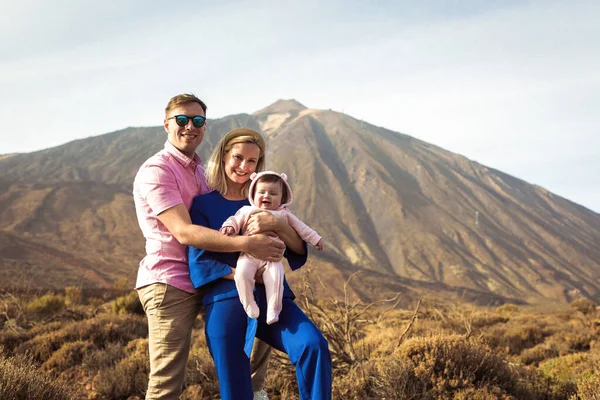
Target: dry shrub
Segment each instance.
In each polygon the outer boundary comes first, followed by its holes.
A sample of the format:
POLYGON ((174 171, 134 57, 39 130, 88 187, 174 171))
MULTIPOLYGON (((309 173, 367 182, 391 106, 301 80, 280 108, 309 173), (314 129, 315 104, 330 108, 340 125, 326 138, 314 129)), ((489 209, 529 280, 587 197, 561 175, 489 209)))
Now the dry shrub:
MULTIPOLYGON (((392 310, 398 305, 400 298, 399 293, 393 298, 366 303, 358 299, 352 299, 348 291, 351 281, 362 271, 359 270, 350 275, 343 286, 343 298, 339 300, 331 296, 328 301, 318 300, 315 296, 310 279, 310 269, 306 269, 303 278, 303 287, 302 296, 299 302, 307 316, 319 329, 328 342, 333 368, 350 368, 353 364, 362 362, 369 358, 371 349, 365 346, 364 337, 365 327, 379 319, 387 312, 392 310), (375 308, 388 304, 388 307, 375 313, 375 308)), ((327 290, 326 285, 318 278, 319 283, 323 289, 327 290)))
POLYGON ((544 386, 536 374, 521 367, 511 366, 501 357, 493 353, 482 343, 476 340, 467 340, 461 335, 412 338, 402 343, 395 354, 379 358, 372 358, 363 363, 355 365, 342 375, 337 370, 334 379, 334 398, 355 399, 406 399, 418 400, 451 399, 547 399, 544 386))
POLYGON ((334 374, 333 387, 334 398, 345 399, 394 399, 398 398, 407 399, 427 399, 425 386, 414 376, 414 366, 408 359, 392 355, 380 358, 373 358, 363 363, 354 365, 346 374, 334 374))
MULTIPOLYGON (((330 348, 337 348, 333 385, 334 398, 355 399, 480 399, 550 399, 599 399, 600 385, 600 340, 594 322, 600 314, 586 302, 573 302, 569 311, 546 313, 525 312, 512 304, 490 310, 458 305, 426 302, 416 321, 411 319, 412 310, 387 309, 384 318, 380 309, 346 299, 336 303, 323 298, 308 304, 318 325, 331 327, 330 348), (414 324, 405 336, 406 342, 399 344, 399 336, 412 320, 414 324), (510 364, 507 360, 528 365, 510 364), (483 344, 488 343, 497 354, 483 344)), ((5 295, 0 300, 0 346, 4 346, 5 357, 27 353, 43 364, 42 372, 51 369, 60 375, 56 378, 85 389, 85 394, 78 397, 92 399, 141 399, 146 389, 149 363, 147 353, 147 325, 144 317, 131 314, 139 302, 136 292, 131 292, 110 303, 103 299, 105 313, 83 321, 65 320, 72 308, 52 309, 57 297, 40 297, 29 302, 5 295), (41 312, 37 321, 28 318, 27 312, 41 312), (50 318, 40 309, 55 313, 50 318), (27 303, 41 306, 26 308, 27 303)), ((195 338, 190 355, 182 399, 218 399, 218 381, 203 333, 195 329, 195 338)), ((271 399, 299 399, 294 369, 286 355, 275 352, 270 362, 266 385, 271 399)), ((74 311, 92 308, 87 299, 84 305, 79 304, 74 311)), ((75 305, 78 300, 67 300, 70 294, 65 291, 64 302, 75 305)), ((88 310, 82 318, 93 314, 88 310)), ((202 328, 200 318, 196 328, 202 328)))
POLYGON ((10 293, 2 293, 0 296, 0 329, 16 331, 21 330, 22 325, 26 324, 24 312, 24 303, 22 299, 10 293))
POLYGON ((471 388, 458 391, 451 399, 456 400, 515 400, 515 397, 509 395, 503 394, 499 392, 498 388, 479 388, 477 389, 471 388))
POLYGON ((60 335, 54 331, 43 335, 36 336, 29 340, 19 345, 15 350, 15 354, 26 354, 33 358, 36 362, 44 362, 51 356, 54 351, 58 350, 61 346, 67 342, 64 334, 60 335))
POLYGON ((578 394, 581 400, 600 400, 600 354, 595 352, 589 354, 589 363, 586 369, 578 376, 577 381, 578 394))
POLYGON ((525 349, 531 348, 538 344, 543 342, 547 334, 538 324, 535 323, 531 324, 527 324, 520 326, 513 326, 506 332, 505 337, 509 354, 520 354, 525 349))
POLYGON ((594 340, 595 336, 593 333, 580 330, 578 331, 571 331, 561 332, 552 337, 553 341, 561 344, 561 348, 560 355, 566 355, 564 354, 586 351, 590 349, 591 343, 594 340))
POLYGON ((44 334, 57 331, 63 328, 66 325, 60 321, 52 321, 54 322, 49 322, 41 325, 37 325, 31 328, 28 333, 33 337, 44 334))
POLYGON ((113 283, 113 288, 117 290, 126 290, 131 288, 132 286, 131 282, 126 278, 120 278, 113 283))
POLYGON ((45 317, 50 316, 57 313, 62 310, 66 307, 65 301, 65 297, 63 295, 52 293, 47 293, 39 297, 35 297, 26 303, 24 309, 27 314, 31 314, 35 316, 41 317, 45 317))
POLYGON ((146 319, 138 316, 128 315, 119 316, 103 315, 93 319, 69 324, 59 332, 63 332, 69 340, 89 340, 98 346, 101 346, 111 342, 127 343, 134 339, 147 336, 148 332, 146 319))
POLYGON ((413 363, 415 379, 423 384, 425 388, 424 392, 428 393, 434 398, 442 398, 451 393, 456 393, 465 389, 493 388, 499 394, 531 399, 542 398, 538 382, 524 370, 512 369, 507 362, 499 356, 491 352, 484 344, 474 340, 465 340, 462 336, 454 335, 445 337, 421 338, 415 338, 406 342, 400 347, 398 352, 399 356, 407 358, 413 363))
POLYGON ((179 398, 179 400, 194 400, 215 399, 219 397, 212 394, 212 389, 207 390, 206 385, 202 384, 195 384, 186 388, 182 393, 179 398))
MULTIPOLYGON (((554 315, 534 318, 541 328, 544 338, 543 342, 529 349, 523 350, 518 358, 525 364, 537 364, 545 360, 559 356, 586 351, 590 350, 598 336, 593 327, 578 313, 567 315, 562 313, 554 315)), ((488 336, 496 335, 496 338, 489 340, 491 345, 508 345, 506 340, 510 335, 509 331, 512 329, 507 328, 505 332, 500 335, 496 331, 488 336)), ((515 351, 518 347, 518 339, 511 337, 515 351)))
POLYGON ((101 370, 113 367, 126 355, 124 347, 121 343, 108 343, 102 348, 97 348, 88 353, 84 354, 81 364, 83 371, 90 375, 94 375, 101 370))
POLYGON ((380 358, 393 352, 397 344, 399 332, 398 326, 390 327, 383 327, 376 325, 365 328, 366 334, 362 342, 364 343, 364 347, 371 349, 370 358, 380 358))
POLYGON ((538 324, 528 323, 519 324, 519 322, 509 326, 501 325, 494 326, 490 329, 482 333, 482 337, 491 348, 503 351, 511 355, 517 355, 526 349, 531 348, 543 342, 548 333, 543 330, 538 324))
POLYGON ((33 363, 30 359, 24 356, 6 357, 0 354, 0 399, 23 400, 37 399, 52 400, 66 400, 72 397, 66 385, 60 383, 41 372, 33 363))
POLYGON ((143 307, 139 299, 139 297, 136 291, 133 291, 128 294, 117 298, 111 303, 111 308, 113 313, 121 315, 126 314, 130 314, 145 315, 143 307))
POLYGON ((551 359, 542 364, 539 369, 543 376, 546 377, 551 384, 552 392, 558 396, 568 397, 568 396, 576 393, 577 389, 577 378, 587 371, 590 366, 590 362, 589 355, 585 353, 577 353, 551 359))
POLYGON ((97 297, 90 297, 86 299, 86 304, 88 304, 91 308, 96 309, 102 306, 105 302, 105 300, 101 298, 97 297))
POLYGON ((519 358, 522 363, 526 365, 537 365, 541 362, 548 359, 556 357, 559 355, 559 351, 553 346, 546 343, 542 343, 532 348, 524 350, 520 355, 519 358))
POLYGON ((494 312, 478 312, 473 315, 473 323, 472 321, 473 328, 477 328, 479 329, 505 323, 510 319, 504 315, 499 314, 494 312))
POLYGON ((64 288, 65 292, 65 304, 68 306, 75 306, 81 304, 83 298, 82 289, 81 287, 71 286, 64 288))
POLYGON ((482 309, 467 303, 450 303, 446 302, 435 305, 430 312, 425 312, 424 316, 434 320, 438 320, 443 321, 444 335, 457 334, 461 334, 467 337, 478 334, 478 331, 499 324, 504 324, 510 320, 507 312, 501 313, 504 309, 500 309, 500 313, 487 308, 482 309))
POLYGON ((459 334, 460 333, 446 325, 444 321, 427 319, 423 317, 420 317, 417 324, 412 327, 411 334, 412 337, 435 336, 447 336, 455 334, 459 334))
POLYGON ((595 371, 597 372, 590 376, 586 376, 581 378, 577 380, 577 395, 579 396, 579 400, 600 400, 600 371, 595 371))
POLYGON ((513 304, 508 303, 506 304, 505 304, 495 308, 495 312, 496 312, 502 315, 508 316, 516 314, 520 311, 519 307, 513 304))
POLYGON ((9 355, 14 355, 15 351, 20 345, 36 336, 57 330, 63 325, 61 322, 53 322, 35 326, 27 331, 23 329, 0 331, 0 347, 3 347, 6 354, 9 355))
POLYGON ((467 335, 471 334, 475 310, 473 306, 460 303, 447 302, 449 303, 431 304, 429 309, 422 312, 422 319, 432 321, 440 321, 439 327, 435 329, 431 326, 425 326, 421 327, 421 332, 413 331, 416 334, 425 336, 433 330, 440 334, 445 335, 460 334, 467 335))
MULTIPOLYGON (((215 367, 206 343, 205 335, 197 330, 193 332, 195 336, 192 346, 186 368, 186 374, 184 384, 184 388, 200 385, 202 396, 219 396, 219 385, 215 367)), ((192 389, 192 391, 197 391, 197 389, 192 389)))
POLYGON ((95 348, 94 344, 88 341, 84 341, 78 340, 79 341, 65 343, 62 347, 52 354, 48 360, 42 364, 43 369, 54 372, 61 372, 79 365, 87 354, 91 353, 95 348))
POLYGON ((596 313, 597 305, 592 301, 586 298, 578 298, 569 304, 571 308, 584 314, 585 315, 590 315, 596 313))
POLYGON ((287 354, 274 350, 271 354, 267 371, 265 386, 269 391, 269 397, 290 400, 295 400, 299 399, 297 382, 296 380, 295 369, 289 360, 287 354))
MULTIPOLYGON (((149 369, 148 338, 141 338, 132 341, 124 348, 117 344, 106 347, 105 351, 98 350, 82 361, 86 369, 99 371, 92 383, 93 388, 101 398, 121 398, 126 399, 130 397, 143 397, 147 388, 149 369)), ((184 384, 184 392, 181 398, 186 399, 214 398, 219 395, 219 387, 213 362, 207 347, 204 335, 196 332, 188 362, 184 384)))
POLYGON ((147 339, 137 339, 129 343, 124 350, 127 356, 119 361, 116 365, 100 371, 93 380, 92 386, 97 393, 101 398, 114 399, 127 399, 133 396, 137 396, 143 398, 147 389, 149 369, 148 343, 147 339))
POLYGON ((36 361, 45 362, 52 354, 66 343, 79 340, 88 341, 99 347, 104 347, 108 343, 118 342, 121 343, 126 343, 134 339, 147 336, 147 325, 145 320, 141 317, 129 315, 120 316, 104 315, 88 320, 72 322, 63 327, 62 329, 37 336, 17 347, 15 352, 19 354, 29 353, 36 361))
POLYGON ((22 299, 10 293, 0 293, 0 323, 2 323, 9 319, 13 319, 17 317, 23 313, 22 309, 24 305, 22 299))
POLYGON ((577 375, 587 370, 591 363, 589 354, 585 353, 578 353, 574 354, 571 354, 561 357, 552 358, 541 365, 539 369, 544 375, 560 381, 575 381, 577 375))
POLYGON ((0 348, 3 348, 3 352, 6 352, 7 355, 12 355, 12 352, 17 346, 31 338, 31 335, 26 332, 22 331, 4 330, 6 331, 0 331, 0 348))

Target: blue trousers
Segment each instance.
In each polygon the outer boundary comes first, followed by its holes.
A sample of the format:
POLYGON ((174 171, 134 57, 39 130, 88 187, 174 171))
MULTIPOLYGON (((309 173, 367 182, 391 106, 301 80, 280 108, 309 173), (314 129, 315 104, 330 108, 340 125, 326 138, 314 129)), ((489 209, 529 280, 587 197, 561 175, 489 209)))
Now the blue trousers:
MULTIPOLYGON (((291 299, 283 298, 283 308, 277 323, 267 325, 265 319, 267 305, 264 286, 257 284, 255 294, 260 311, 256 336, 274 348, 287 354, 296 369, 296 375, 301 400, 329 400, 332 396, 332 373, 331 360, 327 342, 319 330, 291 299)), ((208 346, 214 361, 220 386, 220 393, 223 400, 253 400, 249 357, 244 350, 248 318, 238 297, 215 302, 206 306, 206 317, 205 332, 208 346)))

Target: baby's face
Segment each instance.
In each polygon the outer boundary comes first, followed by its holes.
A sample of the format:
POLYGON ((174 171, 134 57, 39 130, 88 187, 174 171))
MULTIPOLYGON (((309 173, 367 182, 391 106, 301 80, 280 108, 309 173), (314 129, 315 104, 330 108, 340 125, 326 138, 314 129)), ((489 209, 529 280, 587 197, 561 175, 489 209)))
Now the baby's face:
POLYGON ((282 188, 280 182, 258 182, 256 186, 254 197, 254 205, 262 209, 269 210, 274 210, 278 208, 281 204, 282 198, 282 188))

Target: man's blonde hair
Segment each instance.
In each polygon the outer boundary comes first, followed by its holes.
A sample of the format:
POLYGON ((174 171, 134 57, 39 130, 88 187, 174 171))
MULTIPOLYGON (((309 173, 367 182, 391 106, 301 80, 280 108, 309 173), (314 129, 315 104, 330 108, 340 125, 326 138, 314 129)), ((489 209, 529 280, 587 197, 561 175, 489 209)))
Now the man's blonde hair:
MULTIPOLYGON (((257 132, 251 129, 241 128, 228 132, 216 145, 207 163, 205 170, 205 174, 208 185, 224 196, 227 194, 227 178, 224 168, 224 160, 225 156, 232 148, 235 144, 244 143, 249 143, 256 144, 259 148, 260 152, 255 171, 257 173, 262 171, 266 168, 265 145, 263 137, 257 132)), ((240 195, 247 198, 249 186, 251 182, 249 179, 242 188, 240 195)))
POLYGON ((168 117, 169 112, 173 109, 185 104, 194 102, 200 105, 204 112, 204 116, 206 116, 207 107, 205 103, 193 94, 189 93, 180 94, 175 96, 170 99, 165 109, 165 118, 168 117))

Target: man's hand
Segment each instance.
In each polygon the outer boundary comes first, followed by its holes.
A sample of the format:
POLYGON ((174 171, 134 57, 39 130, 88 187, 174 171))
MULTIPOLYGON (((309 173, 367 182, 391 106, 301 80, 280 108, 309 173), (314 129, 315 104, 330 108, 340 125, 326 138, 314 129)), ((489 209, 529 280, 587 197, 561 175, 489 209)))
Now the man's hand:
POLYGON ((233 227, 229 226, 225 226, 221 228, 220 228, 219 232, 222 232, 220 233, 227 236, 231 236, 234 235, 235 231, 233 227))
POLYGON ((287 224, 287 217, 285 216, 278 217, 268 212, 262 211, 254 214, 249 218, 246 231, 248 235, 253 235, 259 233, 273 232, 277 233, 279 231, 283 228, 283 224, 287 224))
POLYGON ((257 234, 255 235, 245 237, 246 241, 243 251, 257 258, 265 261, 276 262, 281 260, 286 246, 282 243, 271 239, 267 236, 263 234, 257 234))

